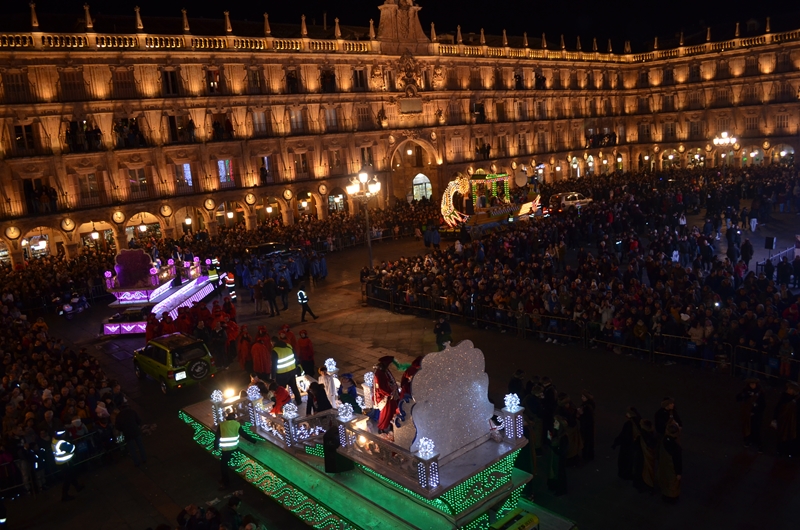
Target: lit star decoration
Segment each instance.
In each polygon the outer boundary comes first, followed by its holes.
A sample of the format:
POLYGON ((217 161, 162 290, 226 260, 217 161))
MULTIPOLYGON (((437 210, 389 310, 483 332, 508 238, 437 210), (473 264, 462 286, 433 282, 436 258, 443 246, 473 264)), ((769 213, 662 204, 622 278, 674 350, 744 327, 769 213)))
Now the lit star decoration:
POLYGON ((110 271, 105 271, 104 274, 105 278, 111 278, 112 276, 112 272, 110 271))
POLYGON ((373 387, 374 383, 374 373, 372 372, 366 372, 364 375, 364 384, 365 384, 369 387, 373 387))
POLYGON ((332 358, 328 358, 324 363, 327 371, 330 372, 336 372, 338 369, 337 365, 334 359, 332 358))
POLYGON ((284 418, 289 419, 296 418, 298 415, 298 409, 297 405, 293 403, 289 403, 283 407, 282 414, 284 418))
POLYGON ((515 394, 507 394, 504 399, 505 407, 509 412, 516 412, 521 409, 520 405, 520 401, 519 397, 515 394))
POLYGON ((352 419, 354 415, 354 410, 352 405, 348 403, 343 403, 338 409, 338 416, 340 421, 348 421, 352 419))
POLYGON ((426 458, 431 456, 434 454, 435 446, 434 442, 430 438, 424 437, 419 441, 419 455, 426 458))
POLYGON ((258 387, 254 385, 252 385, 247 388, 247 395, 249 400, 252 401, 256 401, 262 398, 260 391, 258 387))
POLYGON ((221 390, 216 390, 212 392, 211 396, 211 400, 212 402, 221 403, 223 400, 223 394, 221 390))

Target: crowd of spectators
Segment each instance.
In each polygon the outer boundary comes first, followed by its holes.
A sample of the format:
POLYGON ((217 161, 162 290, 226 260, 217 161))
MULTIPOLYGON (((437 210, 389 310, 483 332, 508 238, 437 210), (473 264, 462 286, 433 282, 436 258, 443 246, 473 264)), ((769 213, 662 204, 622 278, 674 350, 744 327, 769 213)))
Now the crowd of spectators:
POLYGON ((646 355, 654 346, 669 359, 697 358, 708 366, 737 347, 737 361, 747 373, 797 379, 799 364, 793 360, 800 349, 800 315, 796 296, 790 289, 800 287, 800 259, 787 260, 758 272, 750 262, 753 252, 748 236, 760 229, 748 221, 769 222, 773 211, 800 212, 800 182, 794 169, 770 167, 720 170, 704 169, 606 176, 542 185, 543 205, 553 193, 577 191, 595 200, 577 213, 556 213, 524 223, 508 224, 470 241, 459 241, 445 249, 380 264, 372 271, 362 271, 362 278, 371 278, 374 296, 404 307, 442 310, 488 328, 525 332, 549 342, 580 340, 621 353, 646 355), (685 217, 705 209, 703 226, 692 226, 685 217), (720 259, 716 247, 728 243, 728 257, 720 259), (569 249, 577 254, 576 260, 566 263, 569 249))
MULTIPOLYGON (((151 256, 164 260, 188 253, 198 256, 217 258, 226 270, 233 270, 234 263, 245 255, 246 247, 268 242, 278 242, 310 254, 317 251, 330 252, 365 241, 365 223, 362 215, 350 216, 345 213, 333 213, 321 221, 313 217, 303 217, 290 226, 274 219, 263 223, 255 230, 246 230, 243 223, 228 227, 220 227, 214 237, 203 231, 188 233, 175 239, 154 236, 149 232, 143 234, 137 231, 128 244, 130 248, 144 248, 151 256)), ((69 298, 75 292, 89 295, 94 287, 102 293, 104 271, 113 270, 116 250, 86 247, 77 259, 69 259, 63 254, 27 260, 24 267, 15 270, 7 263, 0 270, 5 280, 0 290, 3 301, 10 301, 21 308, 37 308, 48 303, 57 296, 69 298)), ((410 204, 403 202, 387 210, 375 209, 370 212, 372 239, 395 238, 413 234, 416 229, 438 216, 438 206, 426 200, 410 204)))
POLYGON ((96 359, 83 348, 77 350, 49 334, 47 325, 41 317, 31 323, 9 299, 0 304, 0 353, 2 357, 0 391, 2 418, 2 444, 0 448, 0 488, 4 493, 24 491, 31 493, 40 491, 50 483, 56 470, 51 444, 55 431, 66 431, 76 450, 74 461, 79 464, 95 458, 107 458, 117 446, 118 437, 115 430, 115 419, 120 409, 126 406, 127 399, 118 384, 107 377, 96 359))

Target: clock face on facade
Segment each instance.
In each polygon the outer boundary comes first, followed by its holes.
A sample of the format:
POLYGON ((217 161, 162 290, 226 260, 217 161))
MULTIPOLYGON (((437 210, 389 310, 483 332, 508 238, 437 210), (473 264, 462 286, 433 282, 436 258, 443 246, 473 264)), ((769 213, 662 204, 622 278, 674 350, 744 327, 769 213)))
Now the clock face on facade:
POLYGON ((256 200, 256 196, 252 193, 248 193, 245 197, 245 201, 248 205, 252 205, 255 204, 256 200))
POLYGON ((327 186, 324 184, 320 184, 318 188, 319 193, 322 195, 326 195, 328 190, 327 191, 327 186))
POLYGON ((17 239, 21 234, 20 229, 14 226, 13 226, 6 228, 5 233, 6 237, 13 240, 17 239))
POLYGON ((62 229, 66 231, 70 231, 74 230, 75 226, 75 223, 69 218, 65 218, 67 219, 62 220, 61 225, 62 229))
POLYGON ((216 205, 215 201, 213 199, 209 198, 204 201, 204 205, 207 210, 211 210, 215 209, 216 205))
POLYGON ((122 223, 125 219, 125 216, 123 212, 119 211, 115 211, 112 216, 113 221, 118 224, 122 223))
POLYGON ((161 212, 162 216, 167 217, 171 216, 172 212, 172 208, 168 205, 164 204, 166 205, 162 205, 160 209, 160 214, 161 212))
POLYGON ((286 201, 287 199, 287 201, 292 199, 293 195, 292 191, 290 189, 286 189, 283 193, 283 196, 286 201))

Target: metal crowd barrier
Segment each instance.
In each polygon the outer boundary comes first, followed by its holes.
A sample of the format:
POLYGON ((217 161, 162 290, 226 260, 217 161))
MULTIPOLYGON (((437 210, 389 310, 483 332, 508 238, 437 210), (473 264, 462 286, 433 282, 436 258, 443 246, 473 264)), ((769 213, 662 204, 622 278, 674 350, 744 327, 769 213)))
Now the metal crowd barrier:
POLYGON ((689 336, 647 333, 642 337, 636 337, 633 332, 617 331, 607 334, 599 322, 585 322, 555 315, 535 315, 505 310, 501 314, 494 308, 475 305, 454 310, 453 304, 448 303, 446 297, 432 297, 427 294, 410 294, 378 286, 371 280, 362 285, 362 300, 365 304, 392 311, 436 319, 440 315, 467 325, 503 332, 511 332, 523 338, 556 341, 560 343, 581 344, 585 349, 602 347, 616 352, 634 355, 653 363, 671 363, 689 364, 734 376, 755 376, 773 380, 797 380, 800 373, 800 361, 793 358, 784 361, 768 352, 731 344, 727 342, 707 343, 694 343, 689 336), (758 361, 748 365, 744 360, 748 351, 757 355, 758 361))
MULTIPOLYGON (((776 254, 772 255, 769 259, 778 261, 773 261, 777 268, 777 263, 781 261, 784 256, 788 256, 790 262, 794 259, 795 247, 786 248, 786 249, 776 254)), ((766 259, 756 263, 756 273, 763 272, 766 264, 766 259)))

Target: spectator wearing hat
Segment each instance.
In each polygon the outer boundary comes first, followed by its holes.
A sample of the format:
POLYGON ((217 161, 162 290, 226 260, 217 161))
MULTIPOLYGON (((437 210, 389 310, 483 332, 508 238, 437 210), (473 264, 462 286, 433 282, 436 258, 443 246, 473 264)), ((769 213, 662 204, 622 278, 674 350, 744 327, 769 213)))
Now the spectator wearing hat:
POLYGON ((658 483, 662 494, 662 498, 665 502, 674 503, 678 501, 680 494, 682 471, 682 448, 678 440, 680 431, 680 426, 674 422, 670 422, 665 429, 665 434, 659 446, 658 459, 658 483))

